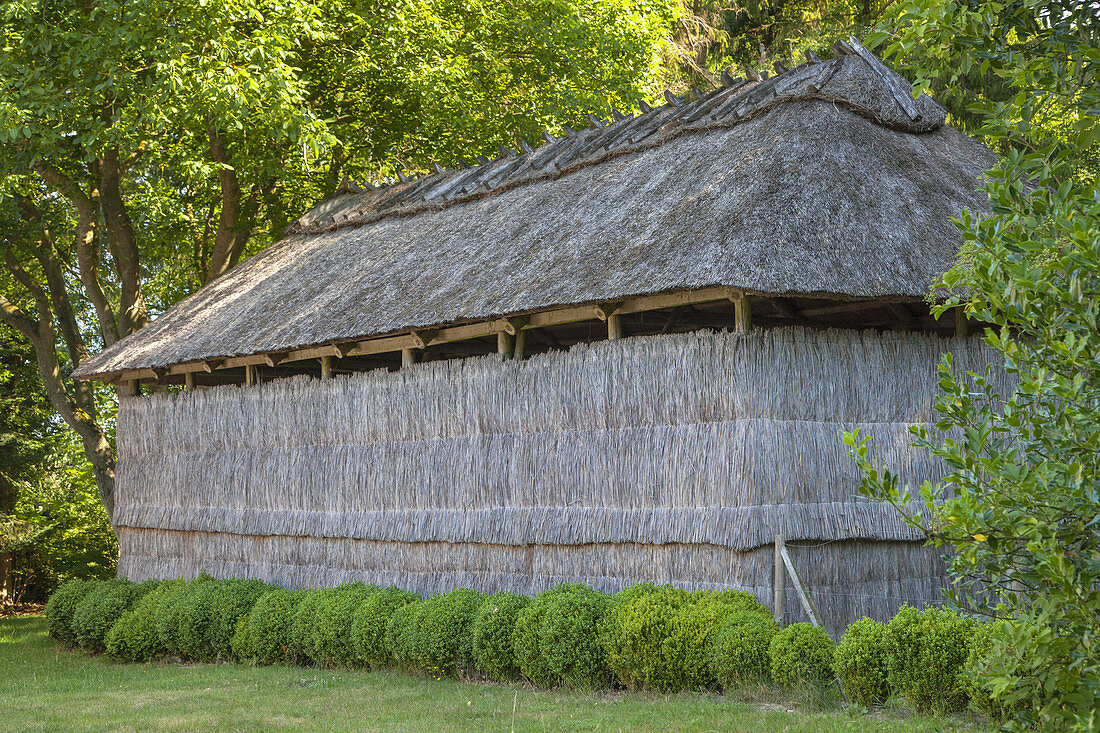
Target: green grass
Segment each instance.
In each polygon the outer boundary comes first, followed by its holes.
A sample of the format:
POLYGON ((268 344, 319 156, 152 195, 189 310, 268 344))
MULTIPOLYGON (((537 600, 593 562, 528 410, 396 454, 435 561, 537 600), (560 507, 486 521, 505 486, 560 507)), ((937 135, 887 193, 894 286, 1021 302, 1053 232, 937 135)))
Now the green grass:
POLYGON ((759 690, 750 695, 755 702, 708 694, 660 695, 539 691, 526 688, 418 678, 398 673, 374 673, 281 667, 252 667, 237 665, 120 664, 60 648, 46 636, 44 620, 39 617, 0 618, 0 725, 5 730, 243 730, 276 729, 296 730, 477 731, 616 731, 621 730, 794 732, 803 731, 900 731, 907 733, 976 730, 964 719, 903 718, 895 714, 858 715, 837 710, 812 712, 823 701, 768 699, 769 693, 759 690))

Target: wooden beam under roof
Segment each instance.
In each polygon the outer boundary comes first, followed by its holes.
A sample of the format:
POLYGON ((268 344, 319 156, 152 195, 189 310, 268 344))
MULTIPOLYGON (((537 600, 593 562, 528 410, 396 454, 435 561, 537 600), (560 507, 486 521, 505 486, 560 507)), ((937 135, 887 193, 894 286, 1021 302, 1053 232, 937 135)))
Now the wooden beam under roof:
MULTIPOLYGON (((325 357, 341 358, 387 354, 403 354, 407 357, 427 347, 505 334, 514 337, 525 331, 586 321, 605 320, 611 315, 619 316, 649 311, 691 306, 719 301, 743 302, 746 292, 727 286, 714 286, 705 288, 632 297, 608 302, 565 307, 432 329, 417 329, 406 332, 363 339, 353 339, 290 350, 243 356, 206 359, 155 370, 150 368, 123 371, 95 377, 107 381, 160 381, 167 377, 183 375, 194 372, 211 372, 235 368, 278 365, 288 367, 290 362, 321 359, 325 357)), ((881 300, 848 301, 831 306, 802 310, 800 315, 806 317, 887 307, 889 303, 918 302, 910 299, 889 301, 881 300)))

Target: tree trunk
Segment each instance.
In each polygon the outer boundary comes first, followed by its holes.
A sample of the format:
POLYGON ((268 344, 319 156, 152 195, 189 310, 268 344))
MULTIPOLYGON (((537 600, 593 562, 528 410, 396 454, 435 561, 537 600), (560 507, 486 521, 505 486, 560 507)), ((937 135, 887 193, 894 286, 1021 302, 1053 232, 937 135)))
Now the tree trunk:
POLYGON ((120 292, 119 335, 124 336, 137 331, 148 323, 148 313, 141 286, 139 252, 131 221, 122 198, 120 183, 121 174, 118 151, 112 148, 99 160, 100 176, 100 202, 109 239, 113 246, 119 278, 120 292))

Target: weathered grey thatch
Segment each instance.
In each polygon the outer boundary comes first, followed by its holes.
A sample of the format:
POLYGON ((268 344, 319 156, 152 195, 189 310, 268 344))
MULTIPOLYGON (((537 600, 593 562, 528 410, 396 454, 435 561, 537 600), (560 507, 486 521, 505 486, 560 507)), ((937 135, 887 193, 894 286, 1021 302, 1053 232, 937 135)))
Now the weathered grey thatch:
POLYGON ((845 297, 923 296, 934 278, 951 266, 961 239, 950 221, 962 208, 984 209, 976 178, 994 162, 988 149, 943 124, 944 110, 928 98, 906 99, 904 82, 871 57, 852 53, 829 61, 805 64, 766 81, 734 84, 689 103, 671 103, 632 118, 590 128, 527 153, 366 192, 345 193, 321 204, 293 227, 286 238, 170 309, 152 324, 80 365, 76 376, 91 377, 217 358, 256 354, 548 308, 715 285, 773 294, 828 294, 845 297))
POLYGON ((909 445, 908 426, 931 420, 939 354, 950 349, 960 369, 982 370, 989 354, 979 339, 944 339, 914 334, 786 329, 738 334, 702 332, 595 343, 516 362, 487 358, 433 362, 394 372, 379 370, 328 380, 296 378, 245 388, 225 387, 123 400, 118 419, 117 517, 121 573, 132 578, 190 576, 203 569, 220 576, 256 576, 293 586, 321 586, 352 579, 403 585, 424 593, 465 585, 487 590, 538 591, 566 579, 611 590, 642 579, 690 587, 737 587, 770 594, 774 535, 825 547, 791 549, 834 630, 862 614, 884 617, 902 602, 938 599, 944 565, 888 507, 856 496, 858 477, 839 433, 857 426, 873 436, 904 481, 941 477, 944 467, 909 445))

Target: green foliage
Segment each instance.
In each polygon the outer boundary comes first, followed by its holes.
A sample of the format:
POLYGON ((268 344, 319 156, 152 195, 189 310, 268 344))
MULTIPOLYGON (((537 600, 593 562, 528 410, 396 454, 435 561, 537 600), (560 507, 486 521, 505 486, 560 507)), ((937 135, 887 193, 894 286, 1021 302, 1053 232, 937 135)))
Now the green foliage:
POLYGON ((265 593, 257 599, 247 617, 248 629, 247 633, 252 659, 261 664, 277 664, 295 661, 291 648, 290 636, 294 621, 298 604, 309 592, 275 588, 265 593))
POLYGON ((328 588, 310 589, 303 592, 303 596, 296 606, 288 635, 288 655, 297 663, 316 663, 322 654, 319 644, 318 630, 323 607, 327 605, 328 597, 334 594, 334 589, 328 588))
POLYGON ((419 600, 414 593, 395 587, 386 587, 366 598, 356 609, 352 618, 351 635, 358 661, 374 669, 380 668, 394 661, 386 645, 386 629, 391 617, 398 608, 419 600))
POLYGON ((179 580, 163 581, 140 598, 113 625, 104 640, 106 654, 117 661, 136 662, 145 662, 167 653, 159 638, 156 625, 157 614, 165 603, 165 598, 184 582, 179 580))
POLYGON ((353 667, 358 665, 359 660, 353 637, 353 620, 360 605, 379 591, 379 587, 358 582, 341 585, 325 596, 317 605, 315 631, 317 655, 315 662, 326 666, 353 667))
POLYGON ((177 603, 176 619, 177 647, 184 658, 199 661, 212 661, 232 658, 231 642, 239 619, 248 613, 256 601, 269 587, 260 580, 229 579, 193 584, 177 603))
POLYGON ((735 591, 716 593, 701 591, 690 593, 676 588, 647 585, 642 588, 627 589, 614 596, 601 630, 601 637, 609 668, 623 685, 629 688, 645 687, 665 691, 696 689, 713 683, 706 657, 712 637, 726 617, 742 608, 763 608, 751 595, 735 591))
POLYGON ((599 638, 599 629, 610 604, 607 596, 584 586, 564 584, 540 594, 518 614, 514 636, 516 656, 522 674, 538 685, 551 685, 562 683, 581 688, 596 688, 606 685, 610 676, 605 653, 599 638))
POLYGON ((1100 364, 1094 356, 1100 351, 1100 199, 1096 198, 1100 155, 1100 18, 1095 3, 1047 0, 944 2, 937 0, 910 0, 897 4, 895 16, 881 37, 896 60, 917 78, 917 89, 932 88, 936 78, 959 88, 975 73, 1003 86, 1003 93, 979 99, 972 110, 1000 158, 983 183, 990 202, 989 212, 962 212, 958 222, 965 245, 956 266, 942 279, 937 315, 961 306, 969 317, 986 325, 985 340, 1016 386, 1009 390, 989 373, 959 374, 949 356, 942 360, 935 429, 915 428, 913 445, 942 459, 951 471, 942 481, 908 488, 873 453, 866 439, 854 433, 846 437, 864 475, 863 494, 891 502, 936 545, 949 545, 956 606, 1009 621, 1012 643, 1001 646, 987 668, 988 688, 1011 712, 1013 727, 1087 731, 1100 727, 1100 415, 1100 364), (925 505, 914 512, 913 499, 925 505))
POLYGON ((808 623, 795 623, 776 632, 769 645, 769 656, 771 677, 778 684, 788 687, 795 687, 804 683, 823 683, 833 678, 834 645, 825 630, 808 623))
POLYGON ((140 583, 133 583, 124 579, 110 579, 102 582, 82 599, 76 607, 70 624, 78 644, 87 651, 97 653, 105 651, 104 642, 107 635, 117 620, 139 599, 157 586, 158 581, 147 581, 140 583))
POLYGON ((885 642, 887 653, 888 680, 891 687, 903 695, 921 713, 932 711, 953 711, 963 709, 966 703, 965 692, 957 680, 969 653, 970 641, 977 627, 976 622, 945 608, 931 607, 921 610, 904 605, 892 620, 886 624, 885 642))
POLYGON ((425 600, 418 619, 418 628, 414 636, 413 652, 417 666, 434 674, 452 674, 459 669, 474 668, 471 628, 474 617, 485 597, 476 591, 461 588, 446 593, 433 596, 425 600))
POLYGON ((879 705, 885 702, 890 694, 887 665, 886 626, 870 618, 864 617, 851 624, 842 636, 837 646, 834 659, 834 668, 851 702, 866 706, 879 705))
POLYGON ((424 612, 425 602, 418 599, 399 606, 393 612, 386 626, 384 639, 386 649, 390 658, 399 665, 407 669, 415 669, 418 662, 417 649, 417 641, 420 625, 420 620, 424 612))
POLYGON ((708 648, 708 668, 712 677, 727 690, 768 679, 770 666, 769 650, 772 640, 778 629, 770 612, 762 613, 755 611, 738 610, 729 614, 713 636, 708 648))
POLYGON ((1003 701, 992 696, 990 687, 995 679, 998 660, 1013 654, 1011 628, 1007 621, 999 620, 992 623, 981 623, 976 626, 971 636, 968 654, 959 676, 959 683, 968 700, 969 708, 996 723, 1004 723, 1009 717, 1010 711, 1003 701))
POLYGON ((244 614, 238 620, 230 642, 230 646, 233 658, 241 662, 250 662, 254 661, 256 656, 253 648, 250 628, 248 622, 248 614, 244 614))
POLYGON ((519 673, 514 646, 515 627, 518 615, 531 601, 528 597, 506 592, 502 592, 487 597, 480 606, 473 620, 471 631, 471 645, 475 667, 492 679, 503 682, 517 677, 519 673))
POLYGON ((201 572, 198 577, 188 581, 183 581, 167 589, 158 599, 153 611, 153 624, 156 630, 159 647, 163 654, 182 657, 186 656, 180 644, 182 636, 180 629, 186 603, 197 587, 214 581, 213 577, 201 572))
POLYGON ((49 635, 67 646, 76 646, 78 642, 75 632, 72 628, 71 623, 77 607, 81 600, 94 589, 100 585, 101 581, 81 580, 72 580, 60 586, 50 597, 44 611, 49 635))

